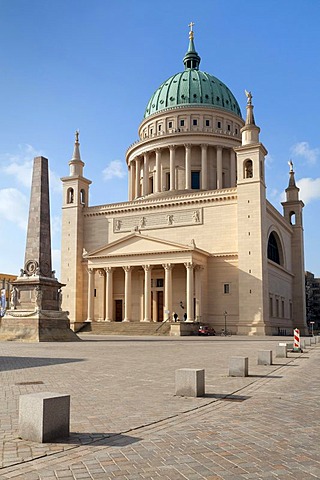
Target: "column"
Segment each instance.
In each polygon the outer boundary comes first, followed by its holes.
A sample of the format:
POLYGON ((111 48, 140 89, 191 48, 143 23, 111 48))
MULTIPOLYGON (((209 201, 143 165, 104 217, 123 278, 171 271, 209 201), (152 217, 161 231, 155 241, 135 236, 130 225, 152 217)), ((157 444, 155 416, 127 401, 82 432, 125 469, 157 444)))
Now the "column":
POLYGON ((236 155, 233 149, 231 149, 230 152, 230 181, 231 187, 235 187, 236 185, 236 155))
POLYGON ((173 268, 172 264, 164 264, 163 267, 165 271, 165 284, 164 291, 165 289, 164 309, 165 313, 164 316, 164 320, 169 319, 172 314, 172 268, 173 268), (168 313, 165 312, 170 312, 168 313))
POLYGON ((105 270, 106 278, 106 290, 105 295, 106 301, 105 322, 109 322, 113 321, 113 268, 111 267, 107 267, 103 270, 105 270))
POLYGON ((193 307, 194 309, 193 301, 194 297, 193 293, 194 285, 194 281, 193 277, 194 273, 194 265, 191 261, 186 263, 185 264, 187 276, 186 274, 186 290, 187 296, 186 294, 187 300, 186 298, 187 317, 187 321, 193 322, 194 320, 193 316, 194 318, 193 307))
POLYGON ((151 321, 151 271, 152 267, 149 265, 143 265, 144 270, 145 274, 144 285, 144 320, 142 321, 149 322, 151 321))
POLYGON ((87 321, 89 322, 93 322, 94 312, 94 269, 89 267, 88 272, 88 310, 87 321))
POLYGON ((131 320, 131 279, 132 267, 130 266, 124 266, 123 268, 125 272, 125 306, 124 310, 125 310, 124 318, 123 322, 130 322, 131 320))
POLYGON ((223 188, 222 179, 222 148, 223 147, 217 146, 217 189, 221 189, 223 188))
POLYGON ((207 175, 208 177, 207 170, 207 149, 208 145, 206 144, 201 144, 201 189, 203 190, 207 190, 208 188, 208 184, 207 175))
POLYGON ((196 309, 195 316, 196 316, 195 320, 201 322, 202 312, 202 275, 203 267, 199 265, 198 264, 195 268, 195 291, 196 305, 196 309))
POLYGON ((138 158, 135 159, 136 167, 135 188, 135 197, 133 198, 136 198, 140 196, 140 180, 141 168, 140 159, 138 158))
POLYGON ((148 195, 149 191, 149 155, 148 153, 144 153, 143 160, 144 160, 143 169, 143 190, 142 194, 143 196, 148 195))
POLYGON ((136 196, 135 191, 135 180, 136 174, 135 169, 136 171, 136 165, 135 161, 131 161, 129 165, 129 200, 133 200, 135 197, 136 196))
POLYGON ((100 294, 98 295, 99 301, 99 310, 98 308, 99 314, 99 318, 98 316, 99 321, 101 321, 105 319, 106 305, 106 298, 105 294, 106 288, 106 281, 105 270, 103 269, 99 269, 98 271, 99 277, 103 279, 103 286, 102 290, 101 299, 100 298, 100 294))
POLYGON ((190 188, 191 190, 191 146, 190 144, 186 144, 185 147, 185 189, 189 190, 190 188))
POLYGON ((175 148, 177 148, 173 145, 171 145, 169 146, 170 154, 170 191, 175 190, 175 148))
POLYGON ((158 147, 155 151, 156 158, 155 163, 156 161, 155 183, 154 189, 155 193, 157 193, 161 192, 161 149, 159 148, 158 147))

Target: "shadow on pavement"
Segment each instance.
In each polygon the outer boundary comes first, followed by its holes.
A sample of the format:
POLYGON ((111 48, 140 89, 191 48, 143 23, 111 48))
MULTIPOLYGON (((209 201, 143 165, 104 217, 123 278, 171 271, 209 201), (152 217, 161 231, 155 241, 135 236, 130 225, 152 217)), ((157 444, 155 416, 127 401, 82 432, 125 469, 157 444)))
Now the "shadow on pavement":
POLYGON ((94 446, 117 446, 121 447, 133 444, 142 440, 142 439, 138 437, 134 437, 122 434, 114 433, 88 433, 84 432, 80 433, 71 432, 69 438, 61 439, 51 443, 57 444, 61 443, 71 445, 83 445, 90 446, 91 443, 94 446))
POLYGON ((238 401, 238 402, 246 400, 252 398, 249 396, 238 395, 228 394, 230 395, 222 394, 205 394, 204 397, 206 398, 210 398, 219 400, 232 401, 238 401))
POLYGON ((2 356, 0 359, 0 371, 6 371, 37 367, 54 365, 84 361, 84 359, 68 358, 56 358, 34 357, 24 357, 6 356, 2 356))

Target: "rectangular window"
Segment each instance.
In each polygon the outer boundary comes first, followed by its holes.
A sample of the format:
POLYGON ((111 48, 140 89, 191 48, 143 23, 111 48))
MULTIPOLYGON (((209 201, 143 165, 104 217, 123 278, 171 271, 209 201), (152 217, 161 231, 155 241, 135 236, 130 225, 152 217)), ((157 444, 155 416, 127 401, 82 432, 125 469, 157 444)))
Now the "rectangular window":
POLYGON ((162 127, 162 125, 158 125, 158 130, 161 131, 162 127))
POLYGON ((194 189, 200 189, 200 171, 192 171, 191 174, 191 188, 194 189))
POLYGON ((230 131, 231 129, 231 127, 228 123, 227 128, 227 130, 230 131))
POLYGON ((171 129, 173 125, 172 121, 169 121, 168 124, 168 128, 170 128, 171 129))
POLYGON ((169 191, 170 189, 170 174, 168 171, 166 174, 166 190, 169 191))
POLYGON ((281 304, 282 306, 282 318, 286 317, 285 316, 285 304, 283 299, 281 304))
POLYGON ((272 317, 273 317, 273 298, 271 297, 269 297, 269 316, 272 317))
POLYGON ((197 126, 198 124, 198 120, 197 119, 193 119, 193 126, 197 126))
POLYGON ((156 279, 156 287, 160 288, 163 287, 164 283, 164 281, 161 277, 160 279, 156 279))
POLYGON ((185 126, 185 121, 184 120, 180 120, 180 126, 183 127, 185 126))
POLYGON ((221 123, 219 120, 217 123, 217 128, 221 129, 219 128, 221 128, 221 123))
POLYGON ((227 283, 223 285, 223 290, 224 294, 230 294, 230 285, 231 284, 227 283))
POLYGON ((279 299, 276 299, 276 317, 279 318, 279 299))
POLYGON ((98 296, 97 295, 97 291, 95 287, 94 289, 94 297, 98 296))
POLYGON ((210 120, 205 120, 205 126, 208 127, 210 126, 210 120))

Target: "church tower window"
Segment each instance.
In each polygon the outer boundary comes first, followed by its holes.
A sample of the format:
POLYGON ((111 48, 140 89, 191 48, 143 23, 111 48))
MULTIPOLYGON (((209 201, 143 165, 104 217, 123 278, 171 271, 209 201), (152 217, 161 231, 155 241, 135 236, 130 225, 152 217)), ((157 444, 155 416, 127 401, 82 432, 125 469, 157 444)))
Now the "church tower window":
POLYGON ((74 192, 73 188, 69 188, 67 191, 67 203, 70 204, 74 202, 74 192))
POLYGON ((249 159, 244 162, 244 178, 253 178, 253 165, 252 160, 249 159))

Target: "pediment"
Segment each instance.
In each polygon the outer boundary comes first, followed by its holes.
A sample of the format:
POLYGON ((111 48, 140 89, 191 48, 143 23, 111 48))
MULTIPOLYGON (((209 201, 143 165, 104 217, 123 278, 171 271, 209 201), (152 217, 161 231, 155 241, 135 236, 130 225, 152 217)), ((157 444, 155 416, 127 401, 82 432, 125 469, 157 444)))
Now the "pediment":
POLYGON ((193 250, 195 247, 175 243, 160 239, 155 238, 140 234, 132 234, 104 246, 85 255, 85 258, 110 257, 129 255, 142 255, 149 253, 183 252, 193 250))

